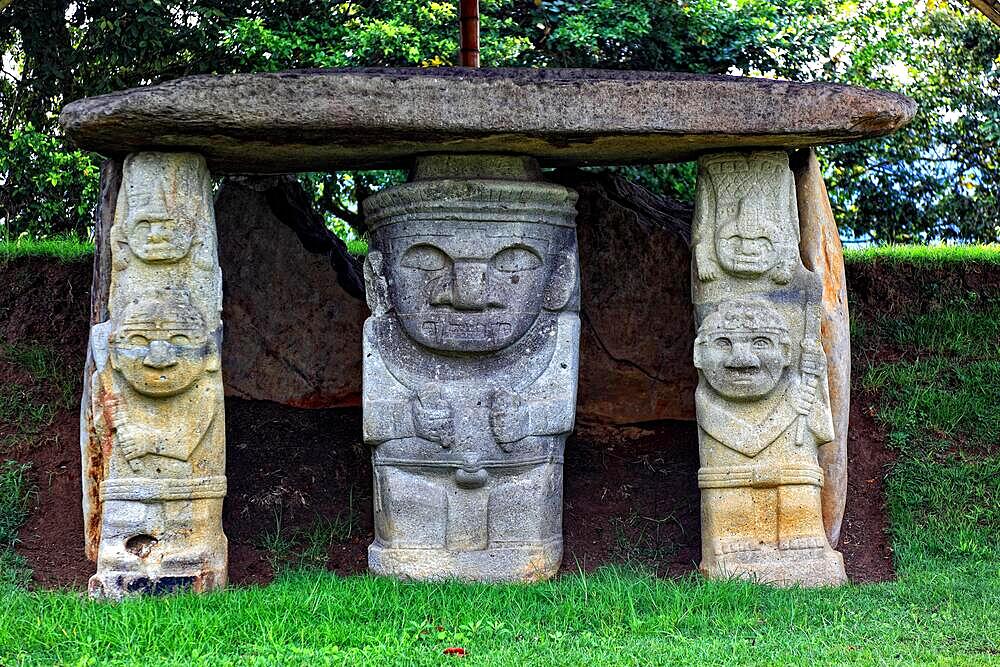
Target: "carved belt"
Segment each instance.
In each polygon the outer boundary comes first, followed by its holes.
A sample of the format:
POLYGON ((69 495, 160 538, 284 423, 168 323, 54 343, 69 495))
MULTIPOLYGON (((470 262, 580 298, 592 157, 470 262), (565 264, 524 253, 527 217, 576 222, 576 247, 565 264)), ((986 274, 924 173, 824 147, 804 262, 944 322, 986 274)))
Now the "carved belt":
POLYGON ((546 464, 563 464, 562 455, 546 455, 516 459, 480 459, 474 454, 469 453, 464 460, 431 460, 388 458, 379 458, 373 462, 376 467, 387 466, 407 468, 441 468, 454 471, 455 482, 460 488, 475 489, 483 487, 489 479, 489 469, 509 470, 546 464))
POLYGON ((109 479, 101 483, 100 492, 102 501, 115 500, 148 501, 195 500, 201 499, 222 498, 226 495, 227 481, 225 475, 193 478, 151 478, 133 477, 109 479))
POLYGON ((750 488, 770 488, 787 485, 810 485, 822 487, 824 482, 823 470, 818 466, 805 464, 779 466, 733 466, 701 467, 698 473, 699 489, 752 487, 750 488))
MULTIPOLYGON (((386 457, 374 459, 373 464, 377 466, 414 467, 427 468, 448 468, 452 469, 467 467, 469 463, 460 459, 444 460, 397 458, 386 457)), ((536 465, 548 463, 562 464, 565 458, 560 455, 544 455, 534 457, 511 459, 483 459, 475 461, 475 465, 479 468, 512 468, 536 465)))

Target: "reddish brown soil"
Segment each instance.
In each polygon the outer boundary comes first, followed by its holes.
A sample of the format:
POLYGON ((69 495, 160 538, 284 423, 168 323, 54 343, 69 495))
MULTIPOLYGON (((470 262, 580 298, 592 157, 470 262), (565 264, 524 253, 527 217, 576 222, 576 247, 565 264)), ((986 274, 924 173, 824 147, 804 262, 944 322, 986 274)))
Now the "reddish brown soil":
POLYGON ((885 503, 885 477, 896 455, 885 447, 885 431, 873 420, 871 409, 874 399, 856 388, 852 393, 851 418, 848 436, 848 481, 847 502, 838 549, 843 553, 848 576, 852 582, 873 582, 891 580, 895 576, 885 503))
MULTIPOLYGON (((353 516, 351 535, 329 548, 327 568, 344 574, 364 571, 372 532, 370 463, 360 439, 360 410, 308 410, 229 398, 226 403, 229 489, 223 521, 230 541, 231 580, 238 585, 267 582, 273 575, 263 543, 279 527, 284 538, 293 540, 322 518, 353 516)), ((660 422, 615 428, 581 426, 567 444, 564 529, 566 546, 563 571, 589 570, 605 564, 630 562, 653 570, 663 577, 692 572, 699 557, 700 532, 698 503, 696 430, 690 422, 660 422)), ((22 530, 19 550, 29 560, 38 587, 82 587, 94 568, 83 556, 77 411, 75 405, 58 410, 51 424, 39 434, 8 449, 6 456, 33 463, 31 476, 37 487, 29 520, 22 530)), ((0 281, 14 287, 0 294, 0 329, 5 344, 39 341, 53 348, 75 371, 83 366, 90 270, 86 265, 31 261, 0 267, 0 281)), ((883 476, 893 456, 885 449, 884 436, 869 410, 873 398, 854 392, 849 453, 849 497, 841 546, 853 582, 879 581, 892 578, 891 549, 886 532, 883 476)), ((10 361, 0 358, 0 383, 31 384, 32 378, 10 361)), ((862 289, 880 284, 870 272, 859 278, 862 289)), ((14 425, 0 424, 0 438, 13 431, 14 425)), ((858 296, 862 310, 869 295, 858 296)))
MULTIPOLYGON (((52 382, 39 382, 0 349, 0 386, 23 388, 31 404, 62 405, 55 411, 51 423, 36 433, 25 434, 23 424, 0 423, 0 456, 33 464, 30 475, 36 489, 29 518, 20 535, 22 541, 18 548, 35 570, 35 582, 42 587, 75 586, 85 583, 92 570, 83 553, 83 524, 81 507, 78 396, 67 402, 52 382)), ((81 374, 87 341, 90 301, 91 262, 87 261, 63 263, 42 259, 23 259, 11 264, 0 264, 0 344, 20 347, 41 345, 54 352, 56 361, 67 378, 81 374)))
MULTIPOLYGON (((293 540, 325 517, 354 516, 351 537, 329 547, 327 568, 341 574, 363 573, 372 536, 370 463, 360 440, 360 410, 299 410, 271 403, 227 399, 229 491, 223 520, 230 543, 230 576, 234 584, 266 583, 273 575, 263 545, 268 534, 280 530, 286 540, 293 540)), ((611 563, 629 563, 665 576, 679 576, 696 570, 700 546, 696 430, 691 422, 661 422, 632 427, 581 427, 567 445, 564 524, 565 552, 563 571, 589 570, 611 563)), ((33 477, 39 488, 29 522, 22 531, 19 551, 27 557, 40 587, 83 587, 94 566, 84 558, 79 493, 80 472, 74 415, 64 414, 47 430, 47 445, 20 452, 17 458, 33 462, 33 477)), ((852 434, 851 486, 842 547, 852 582, 891 580, 893 574, 887 537, 882 482, 888 457, 870 418, 856 414, 852 434), (867 432, 877 447, 862 447, 867 432)))

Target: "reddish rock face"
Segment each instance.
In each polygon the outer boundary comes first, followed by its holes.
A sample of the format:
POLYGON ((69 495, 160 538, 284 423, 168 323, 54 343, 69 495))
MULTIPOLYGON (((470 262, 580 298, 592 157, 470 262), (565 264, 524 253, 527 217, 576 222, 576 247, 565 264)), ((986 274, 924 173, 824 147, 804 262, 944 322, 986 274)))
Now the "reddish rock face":
MULTIPOLYGON (((579 227, 582 293, 581 367, 577 418, 580 422, 621 424, 666 419, 694 419, 693 395, 697 377, 690 360, 693 331, 688 279, 689 253, 685 236, 690 223, 690 210, 615 177, 563 169, 552 178, 579 191, 579 227)), ((282 223, 271 210, 265 193, 275 179, 226 181, 216 199, 216 211, 225 297, 224 377, 227 394, 243 398, 267 400, 298 407, 323 408, 358 404, 361 390, 361 331, 368 307, 337 284, 344 282, 326 256, 306 251, 295 232, 282 223)))
POLYGON ((266 192, 278 186, 276 178, 225 182, 215 200, 224 290, 225 335, 223 341, 224 379, 227 395, 271 401, 297 407, 322 408, 360 404, 362 325, 368 311, 362 300, 346 293, 328 255, 307 252, 296 233, 280 221, 268 204, 266 192))
POLYGON ((688 244, 691 210, 613 176, 566 170, 557 173, 554 179, 579 191, 578 233, 581 275, 581 354, 577 417, 580 422, 622 424, 668 419, 693 420, 696 373, 691 360, 694 331, 689 279, 690 253, 688 244))

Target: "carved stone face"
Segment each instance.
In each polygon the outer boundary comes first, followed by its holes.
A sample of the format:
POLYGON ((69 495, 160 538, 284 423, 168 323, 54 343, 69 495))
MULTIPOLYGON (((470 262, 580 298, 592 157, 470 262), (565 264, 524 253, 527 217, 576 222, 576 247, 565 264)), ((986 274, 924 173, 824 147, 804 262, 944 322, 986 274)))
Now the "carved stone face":
POLYGON ((131 251, 142 260, 151 263, 176 261, 186 256, 190 251, 195 231, 195 225, 191 213, 169 196, 171 175, 163 172, 159 165, 138 162, 130 165, 130 177, 127 188, 128 212, 125 222, 126 237, 131 251))
POLYGON ((744 200, 739 209, 736 220, 720 227, 716 234, 716 253, 723 269, 732 275, 743 277, 756 277, 766 273, 776 266, 781 259, 778 248, 779 220, 775 219, 775 214, 744 200))
POLYGON ((696 341, 695 364, 711 387, 724 398, 735 401, 754 401, 769 395, 781 382, 790 363, 790 346, 786 328, 779 314, 773 308, 756 303, 737 302, 725 302, 717 312, 708 316, 703 323, 696 341))
POLYGON ((169 397, 187 390, 208 368, 211 349, 203 317, 190 303, 174 294, 166 295, 164 291, 157 291, 157 296, 147 296, 127 308, 120 323, 112 335, 111 362, 132 388, 141 394, 153 397, 169 397))
POLYGON ((781 379, 789 363, 785 349, 779 336, 771 333, 739 332, 719 332, 712 335, 703 342, 702 367, 705 378, 715 391, 727 399, 739 401, 757 400, 771 393, 781 379))
POLYGON ((551 254, 555 230, 549 226, 536 224, 515 224, 461 225, 446 233, 436 224, 408 226, 406 235, 393 236, 391 227, 383 231, 388 235, 385 268, 391 305, 406 334, 419 344, 435 350, 450 352, 487 352, 500 350, 521 338, 530 328, 542 310, 546 291, 556 260, 551 254))

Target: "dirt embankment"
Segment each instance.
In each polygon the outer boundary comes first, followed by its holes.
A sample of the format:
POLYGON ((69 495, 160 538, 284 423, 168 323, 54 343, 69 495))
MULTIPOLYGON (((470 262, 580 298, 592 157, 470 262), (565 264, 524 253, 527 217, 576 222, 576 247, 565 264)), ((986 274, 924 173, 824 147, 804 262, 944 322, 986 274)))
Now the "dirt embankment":
MULTIPOLYGON (((51 260, 25 259, 0 264, 0 319, 0 384, 17 393, 27 406, 48 406, 33 423, 0 423, 3 456, 31 463, 35 493, 30 519, 21 532, 20 552, 28 559, 38 587, 83 587, 94 568, 83 554, 78 425, 79 382, 88 331, 90 268, 89 262, 61 264, 51 260), (40 374, 18 351, 42 349, 51 369, 40 374)), ((273 576, 269 561, 277 544, 295 550, 296 540, 324 525, 334 538, 327 551, 326 567, 344 574, 364 571, 372 531, 370 463, 361 439, 359 409, 309 410, 229 398, 226 403, 229 489, 223 518, 230 543, 231 580, 236 584, 264 582, 273 576)), ((635 562, 670 577, 694 571, 700 548, 696 429, 690 422, 657 422, 625 427, 580 427, 567 445, 564 531, 566 540, 565 571, 588 570, 609 563, 635 562)), ((884 507, 884 475, 892 456, 884 445, 884 435, 872 417, 872 398, 854 390, 849 451, 849 498, 841 546, 852 581, 880 581, 893 576, 884 507)), ((876 265, 849 265, 852 310, 860 321, 878 314, 899 316, 922 311, 957 292, 1000 291, 1000 271, 972 264, 932 270, 876 265)))

